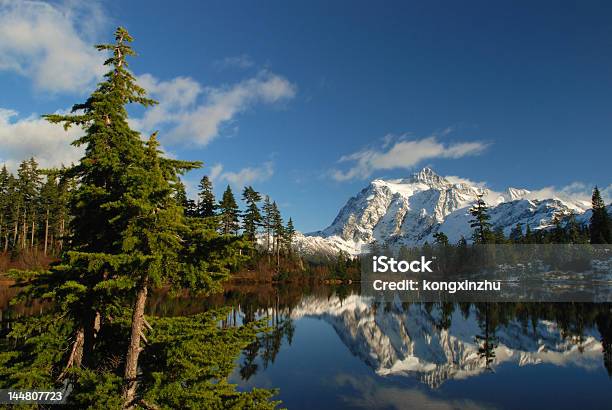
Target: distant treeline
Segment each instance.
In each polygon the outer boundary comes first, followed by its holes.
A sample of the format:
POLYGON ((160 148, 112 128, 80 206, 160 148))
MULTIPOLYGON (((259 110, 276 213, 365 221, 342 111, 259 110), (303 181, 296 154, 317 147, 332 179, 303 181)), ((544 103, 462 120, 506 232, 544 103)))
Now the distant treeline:
POLYGON ((39 249, 46 254, 57 255, 62 250, 69 218, 68 204, 72 181, 65 177, 64 170, 40 170, 34 158, 22 161, 15 175, 9 172, 5 165, 0 172, 0 250, 5 253, 16 254, 25 250, 39 249))

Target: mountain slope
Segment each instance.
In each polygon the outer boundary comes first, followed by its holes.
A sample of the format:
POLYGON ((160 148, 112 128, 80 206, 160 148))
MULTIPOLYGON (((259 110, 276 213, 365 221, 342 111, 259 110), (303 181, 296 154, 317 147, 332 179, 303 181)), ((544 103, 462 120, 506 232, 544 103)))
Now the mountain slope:
POLYGON ((541 200, 531 198, 530 190, 509 188, 501 194, 479 186, 461 182, 456 178, 448 179, 438 175, 428 167, 408 178, 396 180, 376 179, 356 195, 348 200, 330 226, 321 231, 295 237, 295 247, 304 254, 317 253, 335 254, 341 249, 355 255, 367 250, 368 245, 374 242, 387 243, 391 246, 416 245, 433 241, 433 235, 439 231, 444 232, 452 243, 463 237, 471 237, 469 209, 481 193, 490 208, 491 222, 494 227, 502 227, 507 235, 518 222, 535 230, 548 227, 556 213, 568 214, 573 212, 579 215, 578 221, 585 223, 587 219, 579 217, 588 209, 588 204, 563 198, 553 198, 541 200))

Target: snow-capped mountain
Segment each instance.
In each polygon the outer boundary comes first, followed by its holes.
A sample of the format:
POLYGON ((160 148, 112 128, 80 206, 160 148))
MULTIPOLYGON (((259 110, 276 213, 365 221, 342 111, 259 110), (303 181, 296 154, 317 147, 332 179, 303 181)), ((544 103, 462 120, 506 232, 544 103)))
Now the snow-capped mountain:
MULTIPOLYGON (((393 305, 390 309, 373 303, 370 298, 352 295, 344 299, 308 297, 303 299, 292 311, 291 317, 295 319, 303 317, 317 318, 330 324, 343 342, 353 354, 361 359, 379 375, 414 375, 432 388, 440 386, 445 380, 466 378, 487 371, 486 360, 480 353, 475 335, 484 333, 473 310, 466 319, 457 307, 451 316, 450 327, 443 329, 437 326, 442 315, 439 306, 429 310, 423 305, 411 304, 406 307, 399 303, 393 305)), ((533 328, 526 329, 518 320, 513 320, 496 328, 495 335, 497 343, 494 360, 490 365, 491 370, 504 363, 513 363, 519 366, 547 363, 559 366, 573 365, 590 368, 600 367, 602 350, 601 337, 596 328, 585 329, 584 336, 580 343, 565 337, 556 322, 539 320, 533 328)))
POLYGON ((583 215, 590 205, 566 198, 533 199, 527 189, 509 188, 502 192, 495 192, 478 185, 472 185, 457 178, 446 178, 438 175, 428 167, 406 179, 392 180, 376 179, 346 203, 330 226, 319 232, 296 236, 294 246, 304 254, 335 254, 341 249, 354 255, 366 251, 368 245, 375 241, 393 246, 422 244, 427 241, 431 243, 436 232, 444 232, 452 243, 458 241, 462 236, 469 239, 471 235, 469 208, 476 202, 478 195, 483 194, 483 198, 490 207, 491 224, 495 227, 502 227, 507 235, 518 222, 535 230, 548 227, 556 213, 568 214, 572 212, 578 215, 579 222, 586 222, 583 215))

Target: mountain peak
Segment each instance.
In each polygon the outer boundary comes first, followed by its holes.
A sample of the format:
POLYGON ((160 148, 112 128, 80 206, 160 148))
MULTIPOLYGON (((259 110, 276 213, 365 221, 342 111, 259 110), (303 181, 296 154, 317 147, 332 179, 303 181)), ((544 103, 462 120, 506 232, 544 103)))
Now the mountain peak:
POLYGON ((413 182, 420 182, 428 184, 443 184, 449 182, 445 178, 435 173, 430 167, 425 167, 421 170, 413 174, 410 179, 413 182))

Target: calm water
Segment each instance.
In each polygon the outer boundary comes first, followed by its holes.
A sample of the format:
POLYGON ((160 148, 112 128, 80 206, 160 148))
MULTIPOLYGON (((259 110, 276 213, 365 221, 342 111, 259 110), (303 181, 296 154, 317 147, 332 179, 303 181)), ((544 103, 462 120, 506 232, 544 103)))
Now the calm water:
POLYGON ((358 289, 322 287, 311 289, 296 286, 279 288, 238 286, 212 298, 200 299, 188 297, 170 298, 161 292, 150 299, 149 314, 164 315, 191 314, 213 307, 228 306, 232 309, 220 326, 231 326, 267 316, 272 330, 246 349, 237 363, 231 379, 243 389, 254 387, 279 388, 278 397, 288 409, 333 408, 374 408, 385 409, 408 408, 452 409, 501 408, 553 408, 612 409, 612 313, 610 304, 504 304, 490 305, 380 304, 359 295, 358 289))
POLYGON ((281 289, 276 292, 259 290, 230 292, 224 301, 237 310, 228 316, 228 324, 252 319, 254 315, 268 314, 275 331, 247 350, 239 362, 231 380, 244 388, 257 387, 280 388, 279 397, 289 409, 334 408, 428 408, 437 409, 466 408, 589 408, 612 409, 611 347, 612 337, 612 313, 609 306, 601 305, 513 305, 443 306, 416 304, 379 305, 351 290, 318 289, 308 294, 295 294, 281 289))

